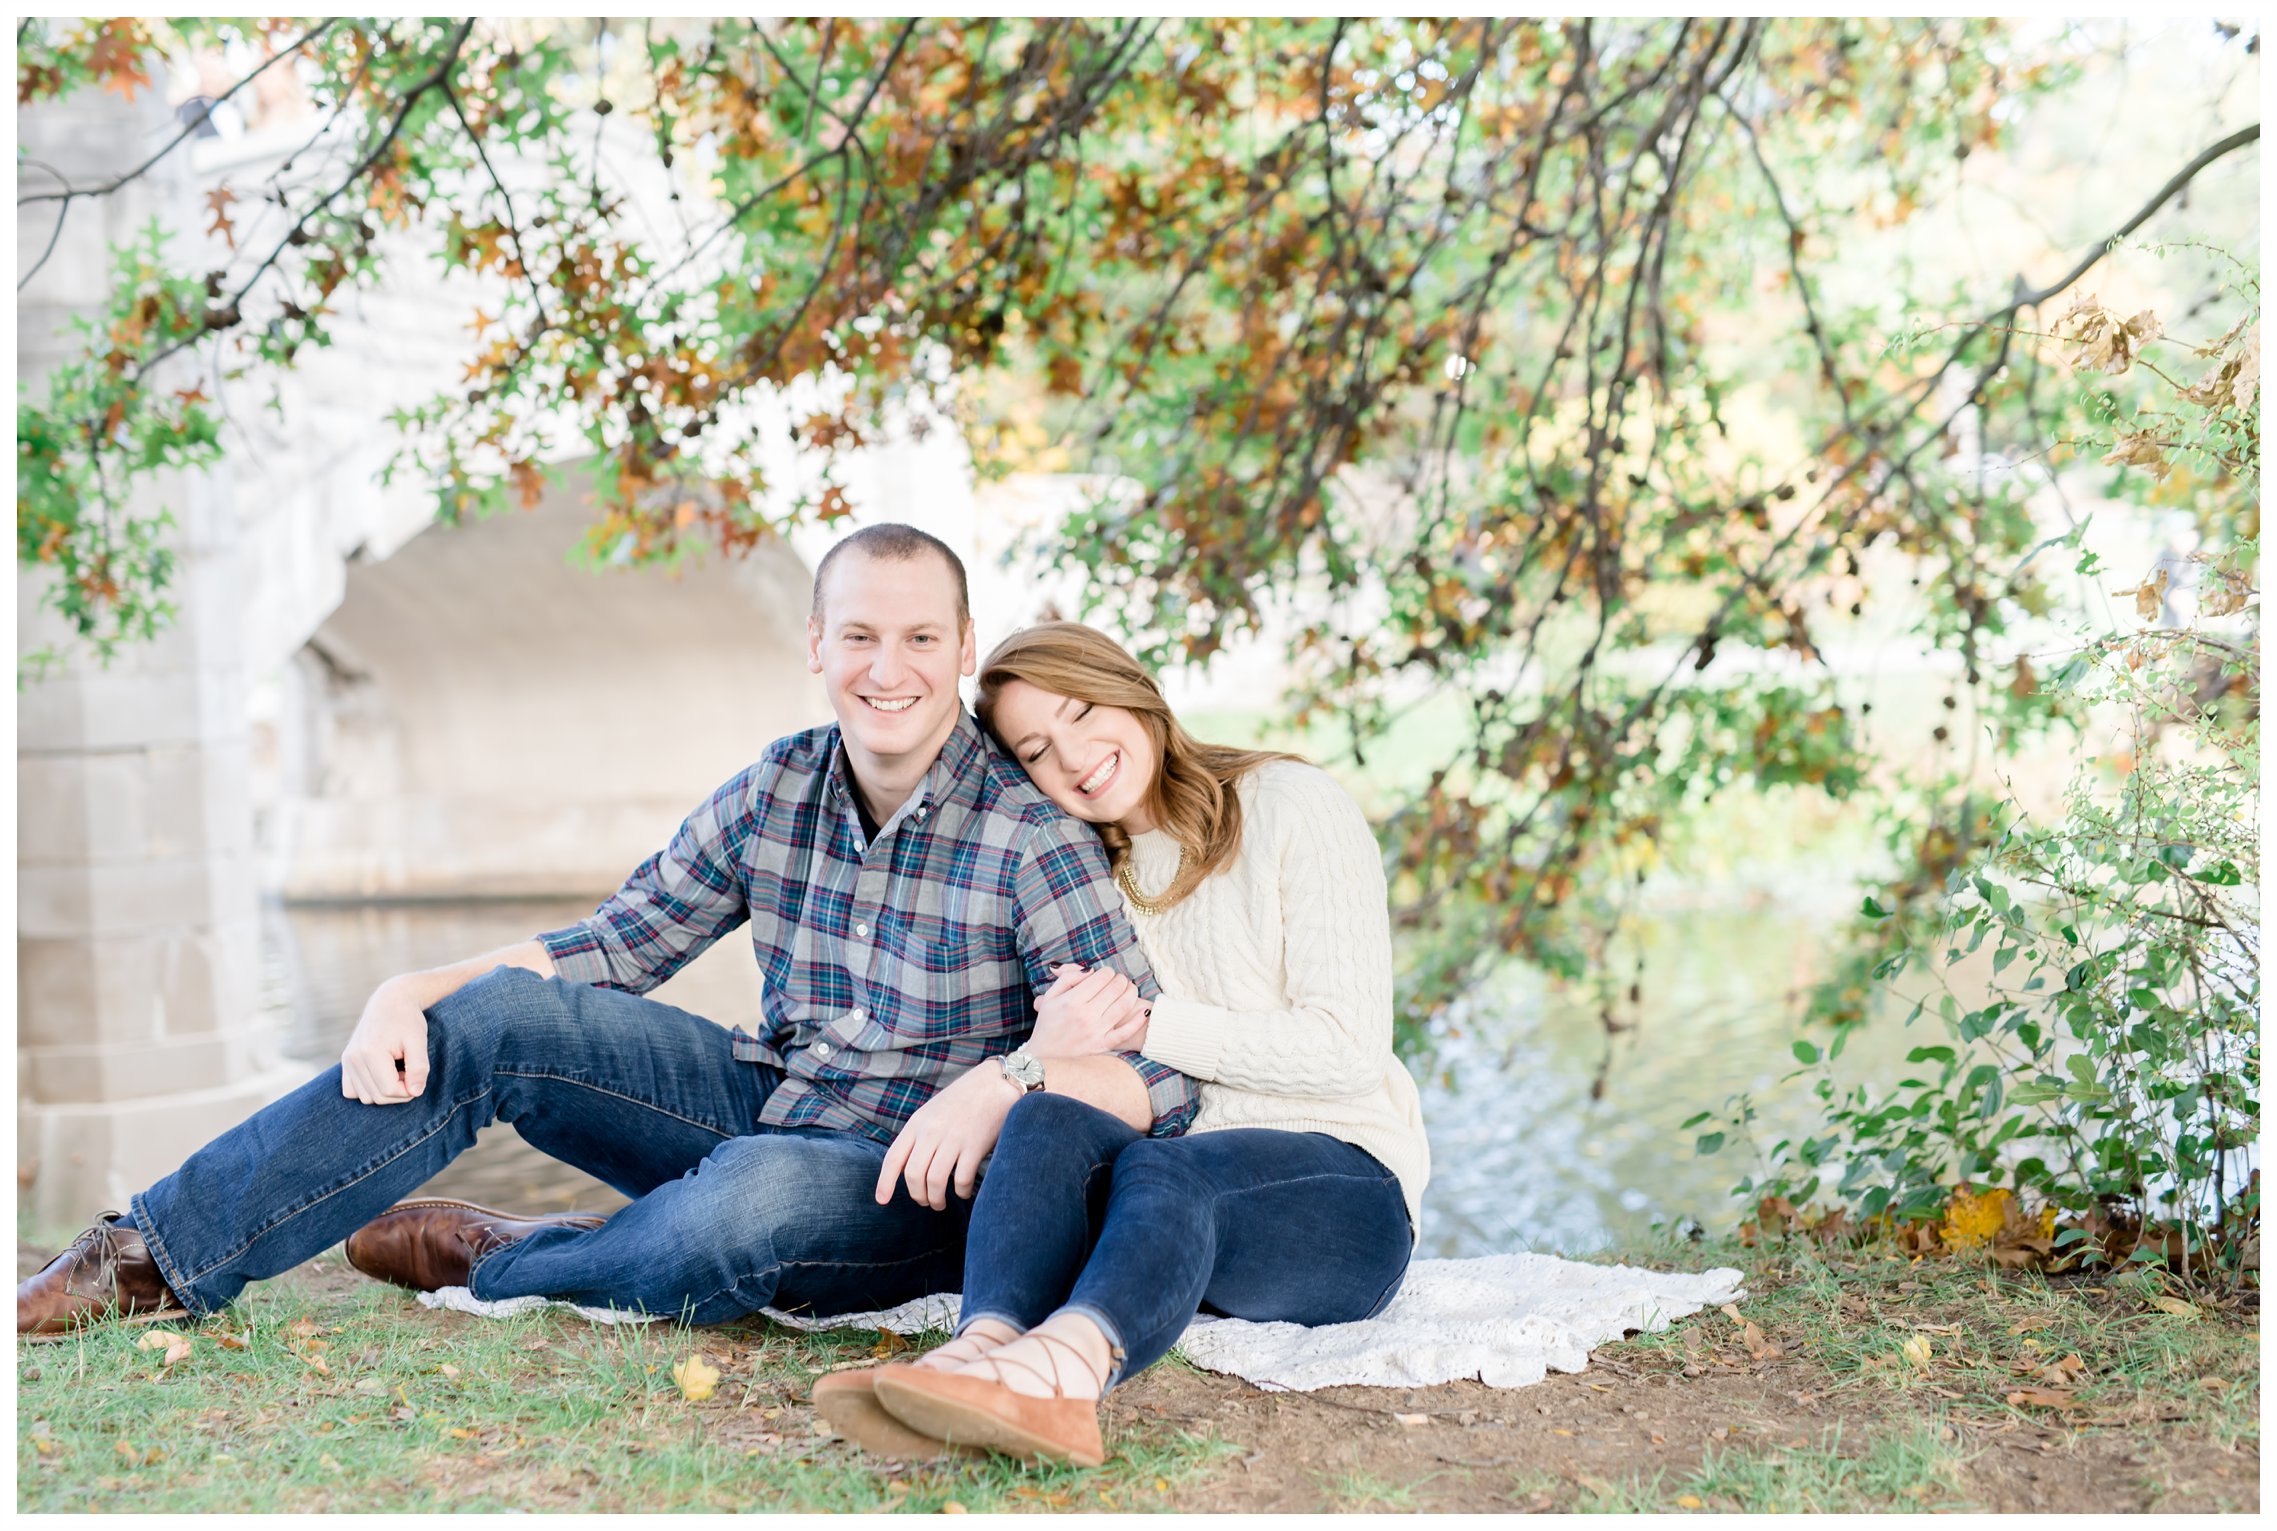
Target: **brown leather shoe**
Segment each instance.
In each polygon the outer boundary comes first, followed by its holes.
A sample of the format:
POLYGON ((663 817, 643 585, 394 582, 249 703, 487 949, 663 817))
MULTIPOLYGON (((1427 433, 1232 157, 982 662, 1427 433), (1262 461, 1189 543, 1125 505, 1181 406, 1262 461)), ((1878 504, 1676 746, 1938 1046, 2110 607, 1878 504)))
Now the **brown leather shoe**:
POLYGON ((518 1215, 446 1198, 425 1198, 401 1202, 353 1234, 344 1243, 347 1262, 368 1276, 418 1291, 466 1285, 475 1260, 492 1250, 549 1227, 599 1228, 607 1219, 589 1214, 518 1215))
POLYGON ((812 1401, 817 1414, 840 1435, 872 1454, 899 1460, 930 1460, 947 1455, 986 1456, 986 1450, 971 1446, 956 1446, 903 1424, 879 1404, 874 1385, 880 1374, 910 1369, 905 1363, 824 1374, 813 1383, 812 1401))
POLYGON ((1096 1401, 1078 1398, 1029 1396, 980 1377, 928 1368, 902 1366, 882 1369, 873 1382, 877 1399, 886 1411, 912 1429, 954 1444, 972 1444, 1027 1460, 1044 1459, 1093 1468, 1105 1462, 1096 1401))
POLYGON ((61 1254, 18 1286, 18 1332, 20 1339, 38 1343, 62 1338, 79 1327, 109 1319, 137 1325, 190 1316, 165 1284, 139 1230, 116 1227, 117 1212, 105 1212, 61 1254))

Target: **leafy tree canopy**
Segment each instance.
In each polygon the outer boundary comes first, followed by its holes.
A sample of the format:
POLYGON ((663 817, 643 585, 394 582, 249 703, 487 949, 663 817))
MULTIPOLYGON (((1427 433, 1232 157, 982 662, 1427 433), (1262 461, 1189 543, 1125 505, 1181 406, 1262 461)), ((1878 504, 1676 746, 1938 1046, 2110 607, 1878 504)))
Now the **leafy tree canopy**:
MULTIPOLYGON (((160 231, 118 251, 113 297, 77 357, 19 405, 19 548, 87 639, 109 646, 163 619, 169 551, 128 487, 159 466, 212 461, 218 430, 200 365, 272 378, 331 337, 343 299, 416 247, 483 281, 462 379, 404 418, 403 456, 447 520, 536 498, 541 462, 580 451, 597 463, 591 550, 658 560, 705 540, 731 550, 848 507, 834 477, 798 499, 769 492, 745 398, 812 397, 797 437, 825 462, 888 431, 953 420, 987 472, 1049 461, 1096 486, 1057 551, 1087 570, 1101 612, 1164 661, 1205 658, 1304 588, 1296 715, 1343 717, 1360 752, 1422 694, 1458 691, 1470 712, 1461 747, 1385 828, 1409 917, 1463 916, 1469 939, 1409 990, 1429 1012, 1484 954, 1515 949, 1578 972, 1581 925, 1639 871, 1671 818, 1731 785, 1801 783, 1848 795, 1872 764, 1857 718, 1826 682, 1813 625, 1862 599, 1859 557, 1872 545, 1917 558, 1929 599, 1920 642, 1961 655, 1973 727, 2009 740, 2056 705, 1996 654, 2010 625, 2040 608, 2028 479, 1954 471, 1961 449, 2039 454, 2082 406, 2065 355, 2123 374, 2144 338, 2128 317, 2074 304, 2106 246, 2001 291, 1835 297, 1828 279, 1850 241, 1920 216, 1970 156, 1998 147, 2020 107, 2066 83, 2076 54, 1976 20, 817 20, 591 24, 310 17, 268 21, 27 21, 18 36, 20 103, 87 88, 146 89, 168 53, 225 47, 301 83, 320 130, 263 180, 215 186, 205 205, 231 256, 212 270, 183 264, 160 231), (1782 456, 1732 425, 1735 395, 1769 388, 1802 446, 1782 456), (636 181, 668 187, 672 223, 635 216, 636 181), (1721 655, 1770 660, 1739 686, 1704 675, 1721 655), (646 156, 622 176, 602 145, 646 156), (2037 344, 2068 313, 2064 352, 2037 344)), ((2249 498, 2216 435, 2181 452, 2146 436, 2130 471, 2183 468, 2161 491, 2218 519, 2249 498)), ((1911 826, 1918 889, 1959 864, 1979 813, 1949 770, 1911 826)), ((2259 131, 2247 127, 2114 202, 2109 236, 2128 234, 2259 131)), ((98 186, 20 191, 19 209, 65 217, 98 186)), ((2223 430, 2251 430, 2258 387, 2231 399, 2223 430)))

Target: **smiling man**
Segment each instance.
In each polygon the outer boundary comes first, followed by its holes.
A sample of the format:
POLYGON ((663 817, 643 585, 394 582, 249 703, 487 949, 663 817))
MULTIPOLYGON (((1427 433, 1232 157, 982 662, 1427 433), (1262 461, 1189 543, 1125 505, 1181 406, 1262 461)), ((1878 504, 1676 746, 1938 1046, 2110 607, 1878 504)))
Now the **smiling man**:
POLYGON ((338 1065, 206 1146, 19 1286, 19 1334, 44 1338, 99 1319, 215 1313, 248 1282, 286 1270, 346 1237, 349 1261, 370 1275, 418 1289, 465 1285, 484 1300, 536 1294, 715 1323, 769 1305, 828 1313, 881 1307, 958 1285, 974 1180, 1011 1105, 1032 1088, 1073 1095, 1160 1135, 1183 1131, 1197 1103, 1190 1079, 1132 1053, 1100 1054, 1056 1021, 1048 990, 1061 964, 1117 968, 1149 999, 1157 992, 1094 837, 985 744, 958 693, 976 658, 963 566, 943 543, 910 527, 884 524, 836 544, 816 572, 808 651, 838 722, 781 740, 714 795, 586 921, 461 963, 391 979, 374 992, 338 1065), (634 1199, 611 1217, 520 1216, 435 1197, 403 1202, 495 1120, 634 1199), (763 1018, 747 1033, 640 996, 745 922, 764 979, 763 1018))

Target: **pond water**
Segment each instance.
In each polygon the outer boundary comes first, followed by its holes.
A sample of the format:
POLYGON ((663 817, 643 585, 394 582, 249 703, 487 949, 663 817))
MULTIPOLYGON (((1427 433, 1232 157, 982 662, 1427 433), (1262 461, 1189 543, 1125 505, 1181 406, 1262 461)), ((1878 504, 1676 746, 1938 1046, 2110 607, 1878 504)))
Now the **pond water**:
MULTIPOLYGON (((1485 986, 1453 1035, 1416 1067, 1434 1156, 1420 1253, 1434 1257, 1531 1250, 1583 1253, 1639 1237, 1657 1223, 1689 1219, 1727 1229, 1739 1216, 1726 1190, 1745 1168, 1737 1148, 1698 1160, 1680 1122, 1742 1090, 1755 1093, 1766 1142, 1809 1121, 1803 1083, 1780 1084, 1793 1069, 1790 995, 1821 976, 1831 913, 1845 901, 1825 899, 1757 899, 1751 906, 1659 912, 1638 922, 1644 964, 1642 1020, 1608 1041, 1592 1001, 1513 966, 1485 986)), ((463 958, 569 922, 591 911, 589 902, 548 900, 341 906, 267 905, 264 916, 264 1001, 292 1016, 291 1052, 315 1069, 334 1061, 374 985, 397 972, 463 958)), ((428 1189, 524 1210, 612 1209, 624 1199, 598 1182, 527 1147, 508 1127, 492 1127, 428 1189)), ((725 939, 655 992, 655 997, 728 1024, 757 1016, 760 983, 746 943, 725 939)), ((1845 1072, 1887 1081, 1915 1037, 1901 1028, 1902 1010, 1855 1039, 1844 1055, 1845 1072)))

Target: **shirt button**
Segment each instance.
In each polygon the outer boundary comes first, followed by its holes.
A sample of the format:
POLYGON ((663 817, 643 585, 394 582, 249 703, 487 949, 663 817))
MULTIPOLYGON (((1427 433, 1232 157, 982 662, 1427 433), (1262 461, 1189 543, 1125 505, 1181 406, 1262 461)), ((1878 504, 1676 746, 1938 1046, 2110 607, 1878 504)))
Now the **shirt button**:
POLYGON ((862 923, 856 923, 853 928, 854 934, 859 938, 866 938, 870 935, 869 927, 862 923))
POLYGON ((920 806, 916 811, 915 816, 920 819, 926 817, 928 811, 926 807, 920 806))
POLYGON ((865 1021, 866 1013, 863 1009, 857 1008, 848 1012, 845 1018, 848 1023, 858 1025, 865 1021))
POLYGON ((819 1061, 827 1061, 832 1054, 832 1050, 827 1043, 817 1042, 811 1048, 812 1055, 819 1061))

